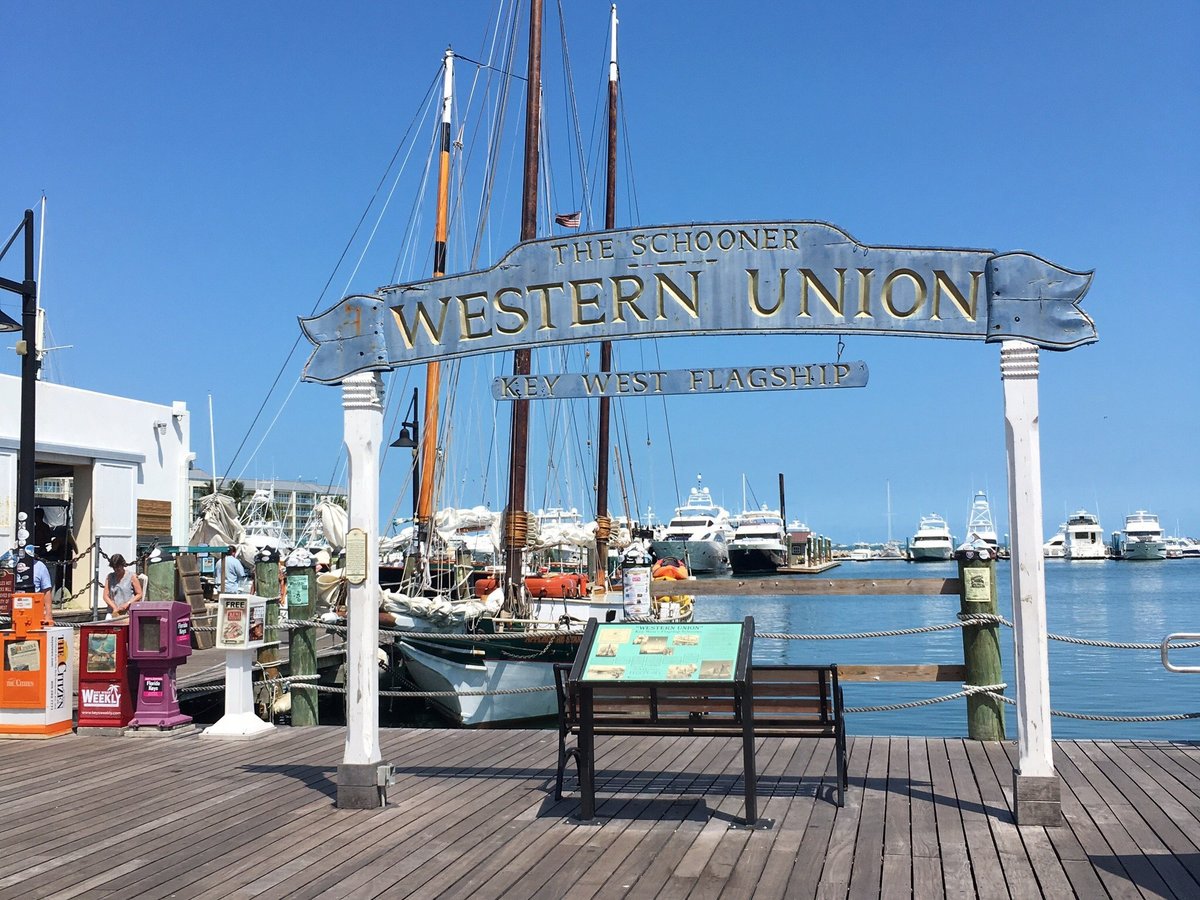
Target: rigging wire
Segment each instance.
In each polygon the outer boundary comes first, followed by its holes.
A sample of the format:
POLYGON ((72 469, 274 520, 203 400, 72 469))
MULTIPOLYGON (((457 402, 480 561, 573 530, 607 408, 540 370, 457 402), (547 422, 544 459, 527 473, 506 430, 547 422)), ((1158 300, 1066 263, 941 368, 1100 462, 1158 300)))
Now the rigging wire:
MULTIPOLYGON (((404 134, 361 215, 319 295, 313 305, 309 315, 315 314, 322 302, 332 282, 354 243, 388 176, 421 115, 420 110, 432 94, 437 81, 436 73, 431 80, 426 92, 426 100, 422 102, 404 134)), ((253 431, 303 338, 303 334, 298 334, 294 342, 243 437, 219 481, 224 482, 253 431)))

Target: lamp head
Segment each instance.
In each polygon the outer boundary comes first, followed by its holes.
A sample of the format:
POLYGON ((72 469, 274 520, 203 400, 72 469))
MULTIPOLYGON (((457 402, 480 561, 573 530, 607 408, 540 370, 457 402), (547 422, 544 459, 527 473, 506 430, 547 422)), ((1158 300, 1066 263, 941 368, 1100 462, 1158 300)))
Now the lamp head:
POLYGON ((22 324, 9 316, 0 310, 0 333, 9 332, 18 332, 22 330, 22 324))
POLYGON ((418 446, 415 435, 415 429, 411 422, 403 422, 400 433, 397 439, 389 445, 392 447, 414 449, 418 446))

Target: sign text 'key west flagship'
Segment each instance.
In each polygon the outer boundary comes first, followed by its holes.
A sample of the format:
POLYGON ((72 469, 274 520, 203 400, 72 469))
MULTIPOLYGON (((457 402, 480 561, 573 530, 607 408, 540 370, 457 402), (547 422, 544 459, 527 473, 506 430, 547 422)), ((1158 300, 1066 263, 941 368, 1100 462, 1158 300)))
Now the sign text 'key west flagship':
POLYGON ((833 388, 865 387, 869 378, 865 361, 840 361, 832 363, 821 363, 728 367, 701 367, 679 370, 651 370, 641 371, 514 375, 497 377, 492 380, 492 395, 497 400, 552 399, 611 397, 647 397, 673 394, 717 394, 785 390, 819 390, 833 388))
POLYGON ((733 333, 866 333, 999 341, 1017 339, 1059 351, 1097 340, 1095 326, 1079 304, 1091 281, 1091 273, 1071 271, 1024 252, 997 254, 989 250, 874 247, 863 245, 835 226, 817 222, 662 225, 543 239, 519 244, 491 269, 386 287, 371 295, 351 295, 320 315, 300 320, 303 332, 317 346, 305 369, 305 379, 332 384, 353 373, 479 353, 598 340, 733 333))

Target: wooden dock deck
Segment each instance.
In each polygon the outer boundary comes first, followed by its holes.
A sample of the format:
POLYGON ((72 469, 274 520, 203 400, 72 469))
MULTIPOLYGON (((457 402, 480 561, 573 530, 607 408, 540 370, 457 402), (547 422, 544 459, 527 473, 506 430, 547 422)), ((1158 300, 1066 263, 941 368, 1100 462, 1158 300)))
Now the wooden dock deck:
POLYGON ((1200 897, 1200 743, 1059 741, 1054 754, 1063 782, 1063 827, 1016 827, 1011 812, 1012 744, 949 739, 858 737, 850 740, 850 785, 844 809, 831 804, 831 740, 763 739, 758 750, 760 815, 775 820, 772 828, 752 831, 734 827, 742 813, 738 740, 695 738, 611 738, 598 741, 599 826, 574 824, 575 794, 556 804, 552 798, 557 736, 553 731, 383 730, 384 758, 398 769, 386 809, 366 811, 334 809, 336 767, 342 756, 343 728, 285 728, 254 742, 218 742, 190 736, 105 737, 82 734, 44 742, 0 741, 4 791, 0 795, 0 897, 240 898, 509 897, 517 898, 892 897, 1200 897))

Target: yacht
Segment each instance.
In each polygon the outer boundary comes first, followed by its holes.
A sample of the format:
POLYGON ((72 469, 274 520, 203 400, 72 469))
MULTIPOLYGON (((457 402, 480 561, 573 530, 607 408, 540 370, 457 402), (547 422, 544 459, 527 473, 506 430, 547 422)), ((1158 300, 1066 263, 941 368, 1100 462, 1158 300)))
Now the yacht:
POLYGON ((1113 533, 1113 554, 1115 558, 1128 560, 1145 561, 1161 560, 1166 558, 1165 546, 1162 529, 1157 516, 1144 510, 1139 510, 1125 517, 1125 530, 1113 533))
POLYGON ((1062 523, 1058 528, 1055 534, 1043 544, 1043 556, 1047 559, 1061 559, 1065 557, 1066 528, 1066 523, 1062 523))
POLYGON ((974 496, 969 513, 967 527, 967 541, 971 543, 981 541, 987 544, 994 554, 998 555, 999 547, 998 536, 994 526, 986 493, 982 491, 977 491, 974 496))
POLYGON ((734 574, 774 572, 786 564, 787 551, 784 539, 784 523, 778 510, 769 510, 765 504, 758 510, 745 512, 739 517, 734 537, 729 546, 729 561, 734 574))
POLYGON ((1200 543, 1192 538, 1184 536, 1177 536, 1164 538, 1166 559, 1200 558, 1200 543))
POLYGON ((1107 558, 1108 553, 1104 538, 1104 533, 1097 517, 1081 509, 1071 514, 1065 526, 1064 557, 1069 560, 1102 560, 1107 558))
POLYGON ((909 559, 913 562, 947 561, 952 559, 954 547, 953 538, 945 521, 940 515, 931 514, 921 517, 917 531, 909 543, 909 559))
POLYGON ((728 511, 714 502, 708 488, 700 485, 698 477, 698 485, 691 488, 686 504, 677 508, 664 533, 651 541, 651 553, 658 559, 671 557, 681 560, 692 574, 704 574, 723 573, 728 569, 730 561, 728 544, 735 530, 728 511))
POLYGON ((850 552, 849 557, 851 561, 860 562, 869 561, 876 558, 875 552, 870 544, 865 542, 856 542, 850 552))

